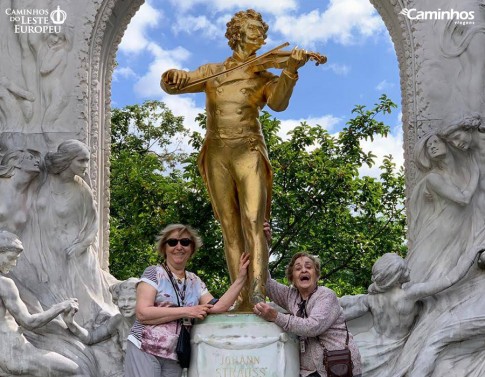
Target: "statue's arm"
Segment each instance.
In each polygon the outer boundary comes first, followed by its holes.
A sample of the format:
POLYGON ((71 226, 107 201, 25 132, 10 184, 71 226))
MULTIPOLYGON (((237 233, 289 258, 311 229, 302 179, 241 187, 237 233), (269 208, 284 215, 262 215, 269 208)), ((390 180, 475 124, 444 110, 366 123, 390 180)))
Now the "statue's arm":
POLYGON ((77 307, 77 300, 73 299, 70 299, 54 305, 49 309, 39 313, 34 314, 30 314, 25 304, 20 298, 19 292, 13 280, 4 277, 0 282, 0 288, 1 296, 6 308, 20 326, 29 330, 31 330, 42 326, 48 323, 58 315, 67 309, 77 307))
POLYGON ((369 311, 368 294, 361 294, 359 295, 349 295, 339 298, 339 302, 344 312, 344 317, 345 315, 346 320, 349 320, 357 318, 365 314, 369 311))
POLYGON ((470 201, 472 196, 475 191, 476 187, 476 182, 473 187, 473 185, 471 185, 464 190, 462 190, 453 184, 450 184, 444 177, 439 174, 434 173, 430 173, 427 178, 427 182, 430 189, 435 192, 440 196, 456 203, 463 206, 467 205, 470 201))
POLYGON ((64 49, 59 49, 52 51, 51 52, 52 48, 46 55, 41 65, 40 70, 41 75, 47 75, 54 71, 61 63, 63 60, 65 56, 66 52, 64 49))
POLYGON ((98 327, 90 332, 76 322, 73 317, 76 311, 72 310, 67 313, 64 313, 63 318, 70 331, 84 343, 88 345, 95 344, 110 338, 111 336, 117 332, 117 329, 122 319, 121 314, 117 314, 113 317, 109 318, 106 324, 98 326, 98 327))
POLYGON ((483 249, 483 247, 469 249, 468 253, 463 254, 455 267, 445 276, 436 280, 429 281, 421 283, 408 283, 403 287, 407 297, 415 301, 419 300, 428 296, 436 294, 448 288, 463 278, 473 265, 478 251, 483 249))
POLYGON ((304 65, 308 60, 308 56, 304 50, 295 48, 293 49, 285 67, 277 80, 274 80, 267 85, 265 89, 265 94, 267 99, 267 103, 270 108, 275 111, 284 111, 288 106, 294 88, 298 79, 298 69, 304 65))
POLYGON ((206 81, 196 85, 191 85, 194 81, 203 79, 212 74, 217 67, 222 66, 217 64, 208 64, 200 67, 193 71, 189 71, 174 69, 170 69, 162 74, 160 84, 161 88, 168 94, 178 94, 202 92, 205 90, 205 85, 206 81))

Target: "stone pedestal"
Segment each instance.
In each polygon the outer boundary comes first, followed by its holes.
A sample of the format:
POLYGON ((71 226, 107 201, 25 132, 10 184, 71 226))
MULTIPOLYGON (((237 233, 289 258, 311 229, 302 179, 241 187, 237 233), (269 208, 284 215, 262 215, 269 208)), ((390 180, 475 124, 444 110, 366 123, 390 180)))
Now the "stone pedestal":
POLYGON ((278 326, 262 319, 253 314, 220 314, 209 316, 203 321, 195 325, 192 331, 192 351, 191 366, 188 373, 188 377, 299 377, 299 351, 298 340, 294 335, 286 333, 278 326))

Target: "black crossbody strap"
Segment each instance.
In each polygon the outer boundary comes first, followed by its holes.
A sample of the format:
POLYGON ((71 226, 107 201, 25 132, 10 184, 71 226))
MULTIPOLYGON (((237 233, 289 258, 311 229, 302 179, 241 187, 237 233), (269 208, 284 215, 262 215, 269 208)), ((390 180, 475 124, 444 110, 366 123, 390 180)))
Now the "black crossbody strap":
POLYGON ((175 292, 177 299, 178 306, 180 307, 180 301, 181 299, 182 301, 183 306, 184 304, 187 280, 186 274, 184 271, 185 276, 183 290, 181 293, 180 291, 176 283, 175 283, 173 275, 167 265, 163 264, 162 267, 164 268, 168 275, 175 292), (180 296, 180 300, 179 299, 180 296))

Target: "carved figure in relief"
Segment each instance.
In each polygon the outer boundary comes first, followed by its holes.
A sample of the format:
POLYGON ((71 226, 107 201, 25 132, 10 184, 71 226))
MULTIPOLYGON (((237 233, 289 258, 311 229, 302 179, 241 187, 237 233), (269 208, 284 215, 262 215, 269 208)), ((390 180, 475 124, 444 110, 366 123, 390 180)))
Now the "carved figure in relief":
POLYGON ((407 258, 408 263, 411 270, 411 281, 416 282, 439 278, 447 274, 457 262, 461 254, 474 244, 473 225, 473 209, 469 204, 477 187, 479 176, 479 169, 475 158, 469 148, 472 135, 462 128, 458 128, 453 125, 449 129, 425 135, 417 144, 415 150, 415 163, 426 174, 416 185, 411 196, 410 205, 410 247, 407 258))
POLYGON ((34 95, 13 82, 8 78, 6 76, 0 75, 0 132, 19 132, 23 131, 27 122, 32 118, 33 112, 33 103, 35 99, 34 95))
POLYGON ((97 214, 91 189, 82 178, 86 175, 89 163, 90 153, 86 145, 76 140, 67 140, 60 144, 56 152, 47 153, 45 160, 47 174, 42 182, 35 198, 31 219, 25 229, 23 239, 25 250, 24 258, 19 262, 19 268, 24 271, 36 271, 25 276, 25 272, 17 278, 37 296, 44 306, 63 298, 76 296, 81 304, 78 317, 83 326, 94 320, 101 311, 116 312, 109 293, 109 287, 104 274, 99 265, 96 251, 94 246, 97 234, 97 214))
POLYGON ((0 160, 0 199, 0 229, 8 230, 17 234, 21 234, 27 220, 32 200, 33 184, 40 172, 40 153, 32 150, 14 150, 6 153, 0 160))
POLYGON ((139 281, 137 278, 132 278, 115 284, 110 287, 114 303, 118 306, 120 313, 108 318, 105 323, 91 331, 84 328, 75 322, 74 316, 78 310, 72 310, 63 314, 64 320, 68 327, 76 336, 80 338, 82 342, 88 345, 98 343, 111 337, 116 336, 118 344, 123 351, 126 351, 126 346, 127 338, 135 321, 136 291, 136 286, 139 281))
POLYGON ((72 46, 70 33, 68 27, 66 32, 52 33, 48 34, 43 48, 40 52, 40 69, 42 107, 43 111, 42 126, 42 131, 51 131, 51 127, 65 108, 68 102, 68 96, 64 89, 63 75, 67 66, 67 62, 68 54, 72 46))
POLYGON ((44 311, 31 315, 24 303, 20 298, 19 292, 14 282, 9 278, 5 276, 9 271, 15 267, 18 258, 23 249, 22 244, 15 234, 7 231, 0 231, 0 359, 0 375, 18 375, 40 377, 50 376, 54 377, 75 376, 84 376, 76 363, 59 354, 34 347, 22 334, 21 328, 31 330, 45 325, 62 313, 77 310, 78 306, 77 300, 73 298, 68 299, 56 304, 44 311))
POLYGON ((373 284, 369 287, 368 294, 341 297, 340 302, 347 320, 358 318, 369 312, 373 315, 373 325, 369 331, 353 335, 363 356, 363 372, 366 377, 377 377, 387 375, 399 356, 420 311, 419 301, 426 297, 436 294, 450 287, 463 277, 473 264, 478 251, 472 250, 469 255, 464 255, 460 260, 457 266, 446 276, 437 280, 420 283, 409 282, 410 278, 410 272, 406 261, 395 253, 386 253, 376 261, 372 269, 372 278, 373 284))
POLYGON ((485 104, 485 56, 483 47, 485 44, 485 0, 454 0, 449 3, 451 9, 461 9, 469 11, 473 11, 474 19, 472 23, 465 23, 457 22, 456 19, 450 19, 447 23, 441 35, 440 46, 441 53, 448 59, 457 58, 459 66, 456 70, 456 76, 452 78, 458 92, 454 99, 459 100, 464 100, 462 106, 466 107, 471 111, 483 111, 485 104))
POLYGON ((276 112, 286 110, 298 77, 297 71, 310 59, 306 51, 295 48, 278 68, 284 68, 280 76, 273 75, 257 62, 256 52, 265 44, 268 27, 259 13, 253 10, 237 12, 227 25, 226 35, 233 53, 225 62, 204 65, 191 72, 174 69, 164 72, 161 81, 161 88, 169 94, 206 92, 207 134, 199 158, 199 169, 208 188, 215 214, 221 224, 224 241, 225 255, 232 282, 237 276, 240 256, 246 250, 251 254, 248 282, 238 307, 239 311, 251 311, 254 302, 264 301, 268 259, 268 250, 262 229, 264 221, 269 218, 271 197, 272 173, 264 140, 258 118, 260 109, 267 105, 276 112), (246 67, 225 73, 224 72, 242 64, 246 67))

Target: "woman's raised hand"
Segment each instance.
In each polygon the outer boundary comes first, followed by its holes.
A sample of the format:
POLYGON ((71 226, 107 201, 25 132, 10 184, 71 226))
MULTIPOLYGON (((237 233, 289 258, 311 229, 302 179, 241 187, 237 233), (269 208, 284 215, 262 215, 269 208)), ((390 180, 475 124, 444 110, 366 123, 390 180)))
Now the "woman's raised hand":
POLYGON ((247 278, 248 268, 250 261, 250 255, 247 251, 241 255, 239 265, 238 279, 242 279, 244 280, 247 278))

